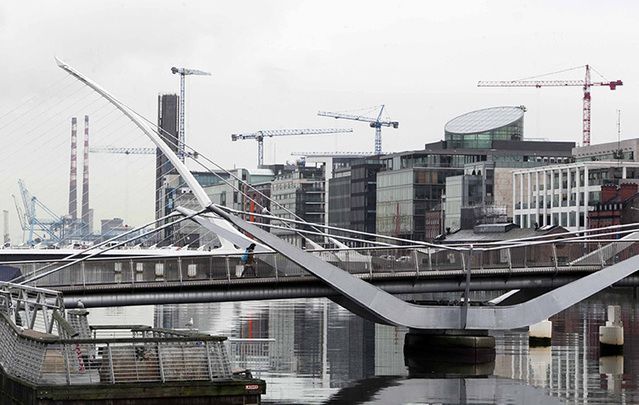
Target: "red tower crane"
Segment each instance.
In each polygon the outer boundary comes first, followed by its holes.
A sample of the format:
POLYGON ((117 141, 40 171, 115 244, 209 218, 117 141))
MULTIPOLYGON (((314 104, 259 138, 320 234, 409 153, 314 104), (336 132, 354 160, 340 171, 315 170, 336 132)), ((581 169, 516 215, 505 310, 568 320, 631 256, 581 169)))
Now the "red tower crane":
MULTIPOLYGON (((584 80, 523 80, 501 81, 478 81, 478 87, 534 87, 538 88, 545 87, 563 87, 578 86, 583 88, 583 145, 590 145, 591 109, 591 99, 590 88, 594 86, 607 86, 611 90, 615 90, 617 86, 623 85, 622 80, 598 82, 592 82, 590 73, 591 69, 591 65, 586 65, 578 68, 585 67, 585 76, 584 80)), ((572 70, 577 68, 567 69, 572 70)))

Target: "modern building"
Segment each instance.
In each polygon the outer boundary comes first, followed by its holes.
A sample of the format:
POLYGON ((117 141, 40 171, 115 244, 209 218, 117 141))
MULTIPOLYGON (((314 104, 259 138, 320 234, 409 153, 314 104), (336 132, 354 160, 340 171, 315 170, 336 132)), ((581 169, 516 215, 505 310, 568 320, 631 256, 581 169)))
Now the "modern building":
POLYGON ((330 190, 329 182, 336 176, 337 171, 347 168, 350 168, 351 162, 357 161, 370 154, 364 153, 351 153, 347 152, 343 153, 327 152, 314 152, 301 155, 305 164, 310 164, 318 167, 322 167, 324 171, 324 208, 325 212, 324 217, 324 225, 329 225, 330 223, 329 219, 330 215, 329 213, 332 200, 329 196, 330 190))
MULTIPOLYGON (((332 178, 329 182, 328 202, 329 208, 328 221, 328 225, 341 228, 351 229, 352 220, 351 213, 352 196, 351 185, 352 179, 350 166, 336 170, 332 178)), ((334 234, 348 236, 346 233, 334 232, 334 234)))
POLYGON ((450 148, 466 148, 489 149, 494 147, 493 141, 519 141, 523 140, 523 129, 525 106, 519 106, 515 107, 509 106, 502 107, 493 107, 470 112, 459 116, 449 121, 445 126, 445 139, 450 148))
MULTIPOLYGON (((230 170, 229 173, 224 172, 224 181, 220 180, 203 188, 213 203, 228 207, 240 211, 259 213, 265 213, 270 211, 271 205, 269 200, 271 191, 271 183, 275 178, 276 171, 272 168, 266 167, 258 169, 252 169, 238 168, 230 170)), ((247 213, 243 218, 252 222, 263 222, 261 218, 247 213)))
MULTIPOLYGON (((175 190, 170 188, 169 185, 176 185, 180 181, 166 178, 169 176, 177 177, 177 171, 159 148, 156 151, 156 168, 155 209, 156 219, 166 216, 172 210, 173 202, 176 199, 175 190)), ((158 97, 158 126, 161 139, 175 152, 177 152, 178 132, 178 120, 179 98, 176 94, 160 94, 158 97)), ((164 229, 160 235, 160 240, 171 240, 174 230, 172 226, 164 229)), ((166 219, 161 225, 168 223, 166 219)))
POLYGON ((621 160, 613 161, 595 161, 591 160, 566 164, 546 166, 514 171, 512 175, 512 207, 514 214, 514 222, 523 227, 537 227, 549 225, 559 225, 571 230, 589 229, 588 213, 593 207, 601 202, 602 185, 618 185, 625 182, 629 179, 639 179, 639 163, 621 160))
MULTIPOLYGON (((383 169, 378 173, 377 184, 377 233, 408 238, 415 240, 425 240, 425 214, 436 206, 443 203, 443 195, 450 196, 445 191, 447 177, 464 175, 468 167, 471 175, 473 170, 484 178, 484 187, 481 191, 484 201, 506 206, 511 205, 511 173, 515 168, 532 167, 570 161, 574 142, 545 142, 492 139, 490 148, 457 148, 444 141, 426 144, 424 150, 397 153, 379 157, 383 169)), ((446 208, 446 217, 456 214, 446 208)), ((465 205, 459 200, 459 210, 465 205)), ((507 216, 512 217, 512 210, 508 210, 507 216)))
MULTIPOLYGON (((273 215, 289 219, 300 219, 312 223, 323 224, 325 220, 325 180, 324 175, 325 171, 323 165, 313 166, 299 162, 292 171, 287 170, 276 175, 271 185, 271 196, 272 200, 271 211, 273 215)), ((305 247, 305 239, 292 229, 271 229, 272 233, 294 245, 300 247, 305 247)), ((324 242, 322 237, 308 235, 309 239, 319 242, 324 242)), ((302 229, 313 230, 308 226, 302 226, 302 229)), ((301 226, 290 224, 295 229, 301 226)))
MULTIPOLYGON (((160 208, 162 215, 157 217, 165 216, 172 212, 178 207, 182 207, 194 210, 198 210, 202 208, 189 187, 185 184, 180 175, 174 173, 166 174, 162 177, 163 183, 156 192, 160 196, 162 203, 160 208)), ((218 238, 203 229, 193 221, 185 221, 178 224, 165 228, 165 232, 159 232, 154 242, 160 246, 166 246, 170 245, 181 246, 199 247, 206 244, 219 245, 218 238)), ((195 179, 205 188, 222 181, 228 175, 224 172, 207 171, 205 172, 191 172, 195 179)), ((170 219, 164 222, 168 223, 170 219)))
MULTIPOLYGON (((351 161, 348 166, 336 169, 329 183, 329 225, 369 233, 376 233, 376 203, 377 173, 381 170, 382 165, 377 158, 364 158, 351 161)), ((364 235, 358 238, 367 239, 364 235)))
POLYGON ((351 162, 351 229, 369 233, 376 233, 376 205, 377 183, 377 175, 383 167, 378 159, 363 159, 351 162))
POLYGON ((444 226, 445 222, 445 210, 444 205, 438 204, 430 210, 426 212, 425 217, 425 241, 433 242, 441 238, 444 233, 445 235, 445 230, 444 226))
POLYGON ((573 155, 576 162, 589 161, 616 161, 620 160, 625 161, 637 161, 639 158, 639 138, 635 138, 633 139, 623 140, 616 142, 611 142, 600 144, 577 147, 573 148, 573 155))

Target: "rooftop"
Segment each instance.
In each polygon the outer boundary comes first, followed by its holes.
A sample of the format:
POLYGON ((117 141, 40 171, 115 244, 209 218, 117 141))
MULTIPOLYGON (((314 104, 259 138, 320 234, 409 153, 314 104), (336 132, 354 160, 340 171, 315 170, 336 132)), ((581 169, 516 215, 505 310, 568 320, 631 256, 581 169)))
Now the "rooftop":
POLYGON ((502 107, 494 107, 470 112, 459 116, 449 121, 445 126, 445 132, 459 134, 470 134, 488 131, 504 127, 515 122, 523 117, 525 110, 523 106, 513 107, 515 106, 504 106, 502 107))

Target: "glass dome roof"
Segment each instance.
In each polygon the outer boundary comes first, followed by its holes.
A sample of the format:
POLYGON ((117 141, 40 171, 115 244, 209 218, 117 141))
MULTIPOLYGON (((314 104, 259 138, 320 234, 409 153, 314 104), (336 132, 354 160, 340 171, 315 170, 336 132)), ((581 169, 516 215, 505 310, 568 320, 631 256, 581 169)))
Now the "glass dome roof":
POLYGON ((483 132, 492 130, 506 126, 515 122, 523 117, 525 110, 523 106, 505 106, 501 107, 494 107, 470 112, 457 117, 449 121, 445 126, 445 132, 457 134, 470 134, 483 132))

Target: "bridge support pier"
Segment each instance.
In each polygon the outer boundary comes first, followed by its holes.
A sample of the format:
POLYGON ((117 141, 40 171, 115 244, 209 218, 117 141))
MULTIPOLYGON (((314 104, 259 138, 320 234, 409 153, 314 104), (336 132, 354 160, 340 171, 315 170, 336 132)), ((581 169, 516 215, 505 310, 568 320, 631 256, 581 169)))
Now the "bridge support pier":
POLYGON ((620 353, 623 351, 624 339, 624 333, 623 324, 621 320, 621 310, 619 305, 612 305, 607 307, 607 320, 605 325, 599 327, 599 332, 600 352, 602 356, 620 353))
POLYGON ((552 329, 552 322, 547 319, 540 322, 529 327, 529 345, 532 347, 542 347, 551 345, 552 329))
POLYGON ((405 335, 404 352, 405 363, 409 370, 409 374, 413 375, 434 374, 455 374, 463 376, 490 375, 494 369, 495 351, 495 338, 488 335, 488 331, 478 330, 411 330, 405 335))

